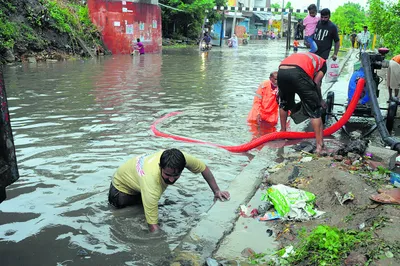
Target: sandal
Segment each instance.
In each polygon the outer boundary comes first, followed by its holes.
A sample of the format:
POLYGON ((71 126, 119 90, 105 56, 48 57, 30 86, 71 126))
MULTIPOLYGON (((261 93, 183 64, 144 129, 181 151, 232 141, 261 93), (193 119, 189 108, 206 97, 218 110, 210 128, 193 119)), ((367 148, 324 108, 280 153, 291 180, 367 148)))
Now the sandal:
POLYGON ((378 191, 379 194, 370 196, 370 199, 377 202, 388 204, 396 204, 400 205, 400 188, 395 188, 393 189, 386 189, 388 190, 380 189, 378 191))

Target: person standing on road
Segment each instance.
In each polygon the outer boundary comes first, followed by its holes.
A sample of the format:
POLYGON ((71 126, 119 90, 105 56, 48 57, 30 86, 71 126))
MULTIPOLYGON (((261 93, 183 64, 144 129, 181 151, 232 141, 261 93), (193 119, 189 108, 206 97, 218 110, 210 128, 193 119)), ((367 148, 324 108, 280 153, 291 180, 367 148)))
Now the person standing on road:
POLYGON ((137 43, 136 41, 135 49, 138 50, 140 55, 144 55, 145 53, 144 45, 143 44, 140 40, 140 38, 137 38, 137 43))
POLYGON ((293 43, 293 51, 296 52, 298 51, 299 43, 299 42, 296 37, 293 43))
POLYGON ((370 33, 367 26, 365 26, 364 25, 363 30, 359 35, 360 48, 360 52, 365 52, 368 46, 370 39, 370 33))
POLYGON ((357 35, 354 30, 350 36, 351 44, 352 44, 352 48, 355 48, 355 44, 357 36, 357 35))
POLYGON ((283 60, 279 67, 277 84, 279 88, 279 98, 280 102, 279 107, 279 111, 281 127, 281 131, 286 131, 288 111, 293 109, 295 106, 295 94, 298 94, 301 100, 303 110, 304 114, 310 117, 312 126, 315 133, 316 143, 316 153, 320 154, 324 148, 323 135, 323 125, 321 117, 322 107, 327 107, 322 98, 320 83, 324 75, 323 68, 325 61, 322 57, 309 52, 307 53, 294 53, 283 60))
POLYGON ((340 41, 337 28, 335 24, 330 21, 330 17, 331 13, 328 8, 321 9, 321 18, 316 27, 316 30, 314 35, 314 39, 317 45, 318 50, 314 53, 326 60, 328 59, 332 47, 332 43, 335 43, 332 59, 336 61, 340 46, 340 41))
POLYGON ((108 200, 111 205, 117 208, 123 208, 131 205, 142 204, 144 208, 145 216, 150 231, 153 232, 159 230, 158 219, 158 201, 168 185, 172 185, 179 179, 184 168, 186 168, 194 173, 201 173, 214 194, 214 200, 218 199, 222 201, 231 199, 228 191, 221 191, 218 186, 212 173, 205 163, 191 155, 184 153, 177 149, 168 149, 166 150, 157 152, 151 155, 143 155, 132 158, 118 168, 113 177, 109 191, 108 200))
POLYGON ((389 93, 389 100, 394 100, 398 101, 398 99, 400 88, 400 54, 395 56, 389 61, 389 65, 387 73, 387 85, 389 93), (393 96, 393 89, 394 91, 394 99, 393 96))

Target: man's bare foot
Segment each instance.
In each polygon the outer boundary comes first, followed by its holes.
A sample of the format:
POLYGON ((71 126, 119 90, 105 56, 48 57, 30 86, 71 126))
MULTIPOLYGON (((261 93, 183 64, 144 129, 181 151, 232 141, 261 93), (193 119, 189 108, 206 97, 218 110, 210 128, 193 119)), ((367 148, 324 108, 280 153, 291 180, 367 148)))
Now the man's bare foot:
POLYGON ((320 145, 317 145, 316 149, 315 151, 317 155, 322 155, 327 152, 324 150, 325 146, 324 144, 320 145))

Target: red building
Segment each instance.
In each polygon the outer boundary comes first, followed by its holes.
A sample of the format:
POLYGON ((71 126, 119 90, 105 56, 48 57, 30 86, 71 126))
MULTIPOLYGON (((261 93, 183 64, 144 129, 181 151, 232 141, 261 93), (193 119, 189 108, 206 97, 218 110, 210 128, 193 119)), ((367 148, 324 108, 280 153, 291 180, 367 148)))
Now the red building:
POLYGON ((161 10, 158 4, 157 0, 137 0, 133 1, 107 0, 88 0, 89 13, 93 23, 97 26, 102 34, 104 42, 108 49, 114 54, 128 54, 132 52, 132 47, 138 37, 144 45, 146 53, 155 53, 161 51, 162 44, 161 27, 161 10))

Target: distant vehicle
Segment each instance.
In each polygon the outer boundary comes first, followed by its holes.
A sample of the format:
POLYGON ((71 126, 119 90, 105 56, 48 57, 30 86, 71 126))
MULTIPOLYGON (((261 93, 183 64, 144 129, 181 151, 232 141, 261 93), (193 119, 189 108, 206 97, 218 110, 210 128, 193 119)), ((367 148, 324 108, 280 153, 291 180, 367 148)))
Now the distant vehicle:
POLYGON ((6 187, 11 184, 18 180, 19 176, 14 145, 9 113, 5 87, 3 76, 3 71, 0 65, 0 203, 6 199, 6 187))
POLYGON ((202 41, 201 44, 201 51, 208 51, 212 49, 212 47, 211 43, 208 44, 204 41, 202 41))

